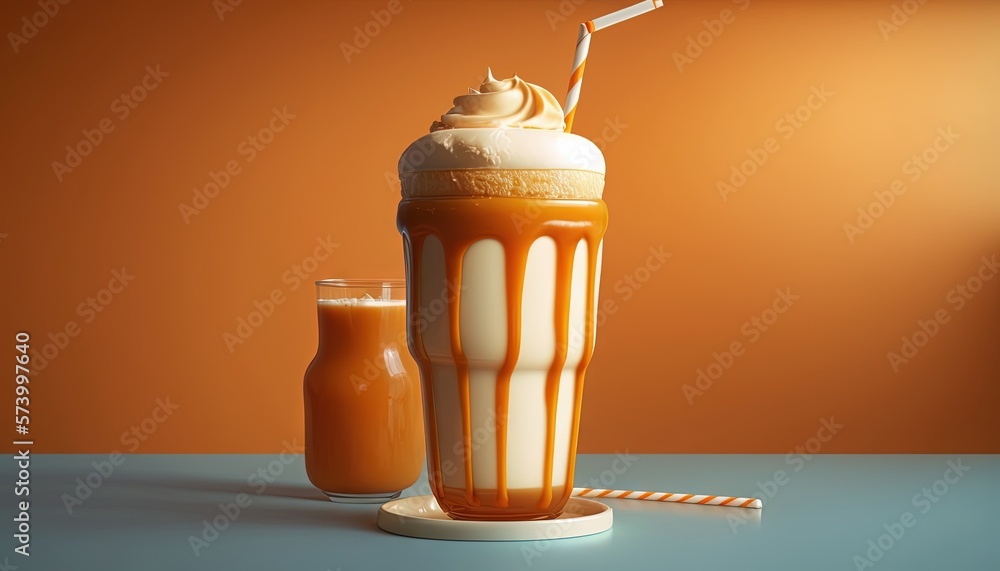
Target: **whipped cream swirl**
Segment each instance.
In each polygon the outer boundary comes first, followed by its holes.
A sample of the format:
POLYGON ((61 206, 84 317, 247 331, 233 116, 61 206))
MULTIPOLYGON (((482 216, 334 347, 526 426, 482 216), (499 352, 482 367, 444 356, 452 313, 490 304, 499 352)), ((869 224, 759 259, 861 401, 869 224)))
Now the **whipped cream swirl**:
POLYGON ((479 90, 470 89, 468 95, 459 96, 454 99, 454 107, 431 125, 431 132, 447 129, 476 128, 517 128, 562 131, 565 127, 562 107, 551 93, 542 87, 526 82, 515 75, 512 79, 496 80, 488 68, 488 73, 479 90))

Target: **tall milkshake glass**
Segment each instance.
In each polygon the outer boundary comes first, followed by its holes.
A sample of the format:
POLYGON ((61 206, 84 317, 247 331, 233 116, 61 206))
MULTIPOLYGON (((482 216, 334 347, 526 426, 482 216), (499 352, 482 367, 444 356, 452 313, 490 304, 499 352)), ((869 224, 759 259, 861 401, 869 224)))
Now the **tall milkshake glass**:
POLYGON ((455 107, 432 126, 432 132, 412 143, 399 160, 403 195, 396 223, 403 236, 406 268, 409 347, 419 367, 424 399, 430 485, 439 504, 452 518, 471 520, 521 520, 557 518, 571 494, 585 373, 595 347, 595 320, 603 240, 608 212, 602 199, 605 163, 598 147, 584 138, 563 132, 562 109, 549 92, 516 77, 498 82, 490 74, 479 90, 455 99, 455 107))

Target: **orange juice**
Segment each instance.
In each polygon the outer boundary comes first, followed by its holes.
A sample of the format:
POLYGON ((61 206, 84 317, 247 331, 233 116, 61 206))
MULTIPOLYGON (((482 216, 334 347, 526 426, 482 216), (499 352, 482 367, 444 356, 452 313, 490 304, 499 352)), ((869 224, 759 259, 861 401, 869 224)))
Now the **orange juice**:
MULTIPOLYGON (((406 308, 404 299, 374 299, 370 296, 330 298, 339 293, 321 291, 318 306, 319 328, 319 348, 305 375, 304 390, 306 433, 306 466, 309 480, 336 502, 382 501, 397 496, 401 490, 413 484, 420 474, 424 459, 424 446, 421 395, 416 366, 406 346, 405 327, 406 308)), ((344 287, 327 285, 329 281, 317 283, 320 290, 344 287)), ((401 298, 405 293, 400 282, 397 293, 401 298)))

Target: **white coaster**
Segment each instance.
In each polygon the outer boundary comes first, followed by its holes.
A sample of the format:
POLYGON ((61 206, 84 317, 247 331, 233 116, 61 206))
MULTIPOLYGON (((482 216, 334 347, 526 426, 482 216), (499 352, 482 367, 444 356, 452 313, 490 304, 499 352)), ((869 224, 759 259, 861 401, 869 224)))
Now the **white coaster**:
POLYGON ((575 497, 570 498, 562 514, 556 519, 533 521, 463 521, 450 519, 441 509, 432 495, 406 497, 391 501, 381 506, 377 518, 377 526, 388 533, 418 538, 475 541, 523 541, 557 539, 585 536, 603 532, 611 528, 613 523, 612 509, 603 503, 575 497))

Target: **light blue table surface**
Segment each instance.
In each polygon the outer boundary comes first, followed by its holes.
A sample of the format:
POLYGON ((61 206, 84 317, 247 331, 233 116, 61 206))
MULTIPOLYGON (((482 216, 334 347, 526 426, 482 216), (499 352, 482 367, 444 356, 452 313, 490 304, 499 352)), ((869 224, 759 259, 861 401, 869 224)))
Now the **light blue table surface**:
MULTIPOLYGON (((308 570, 320 571, 454 569, 496 570, 601 569, 883 569, 1000 570, 1000 521, 997 514, 1000 455, 828 455, 799 460, 773 455, 631 455, 627 466, 613 455, 582 455, 578 462, 576 485, 591 486, 594 479, 614 488, 754 496, 764 499, 762 511, 610 499, 615 521, 611 531, 584 538, 521 542, 450 542, 399 537, 380 531, 375 524, 376 506, 334 505, 308 484, 301 456, 253 455, 128 455, 69 515, 65 499, 76 493, 77 479, 99 481, 92 463, 108 461, 107 455, 44 455, 31 458, 30 557, 14 554, 13 522, 18 497, 13 494, 16 471, 12 460, 3 461, 5 546, 0 562, 22 570, 308 570), (234 503, 240 493, 247 504, 230 522, 219 506, 234 503), (227 524, 212 541, 205 540, 206 519, 227 524), (280 474, 270 484, 252 475, 269 467, 280 474), (196 555, 190 537, 205 541, 196 555), (949 472, 950 464, 967 468, 949 472)), ((403 495, 412 495, 427 484, 422 480, 403 495)))

